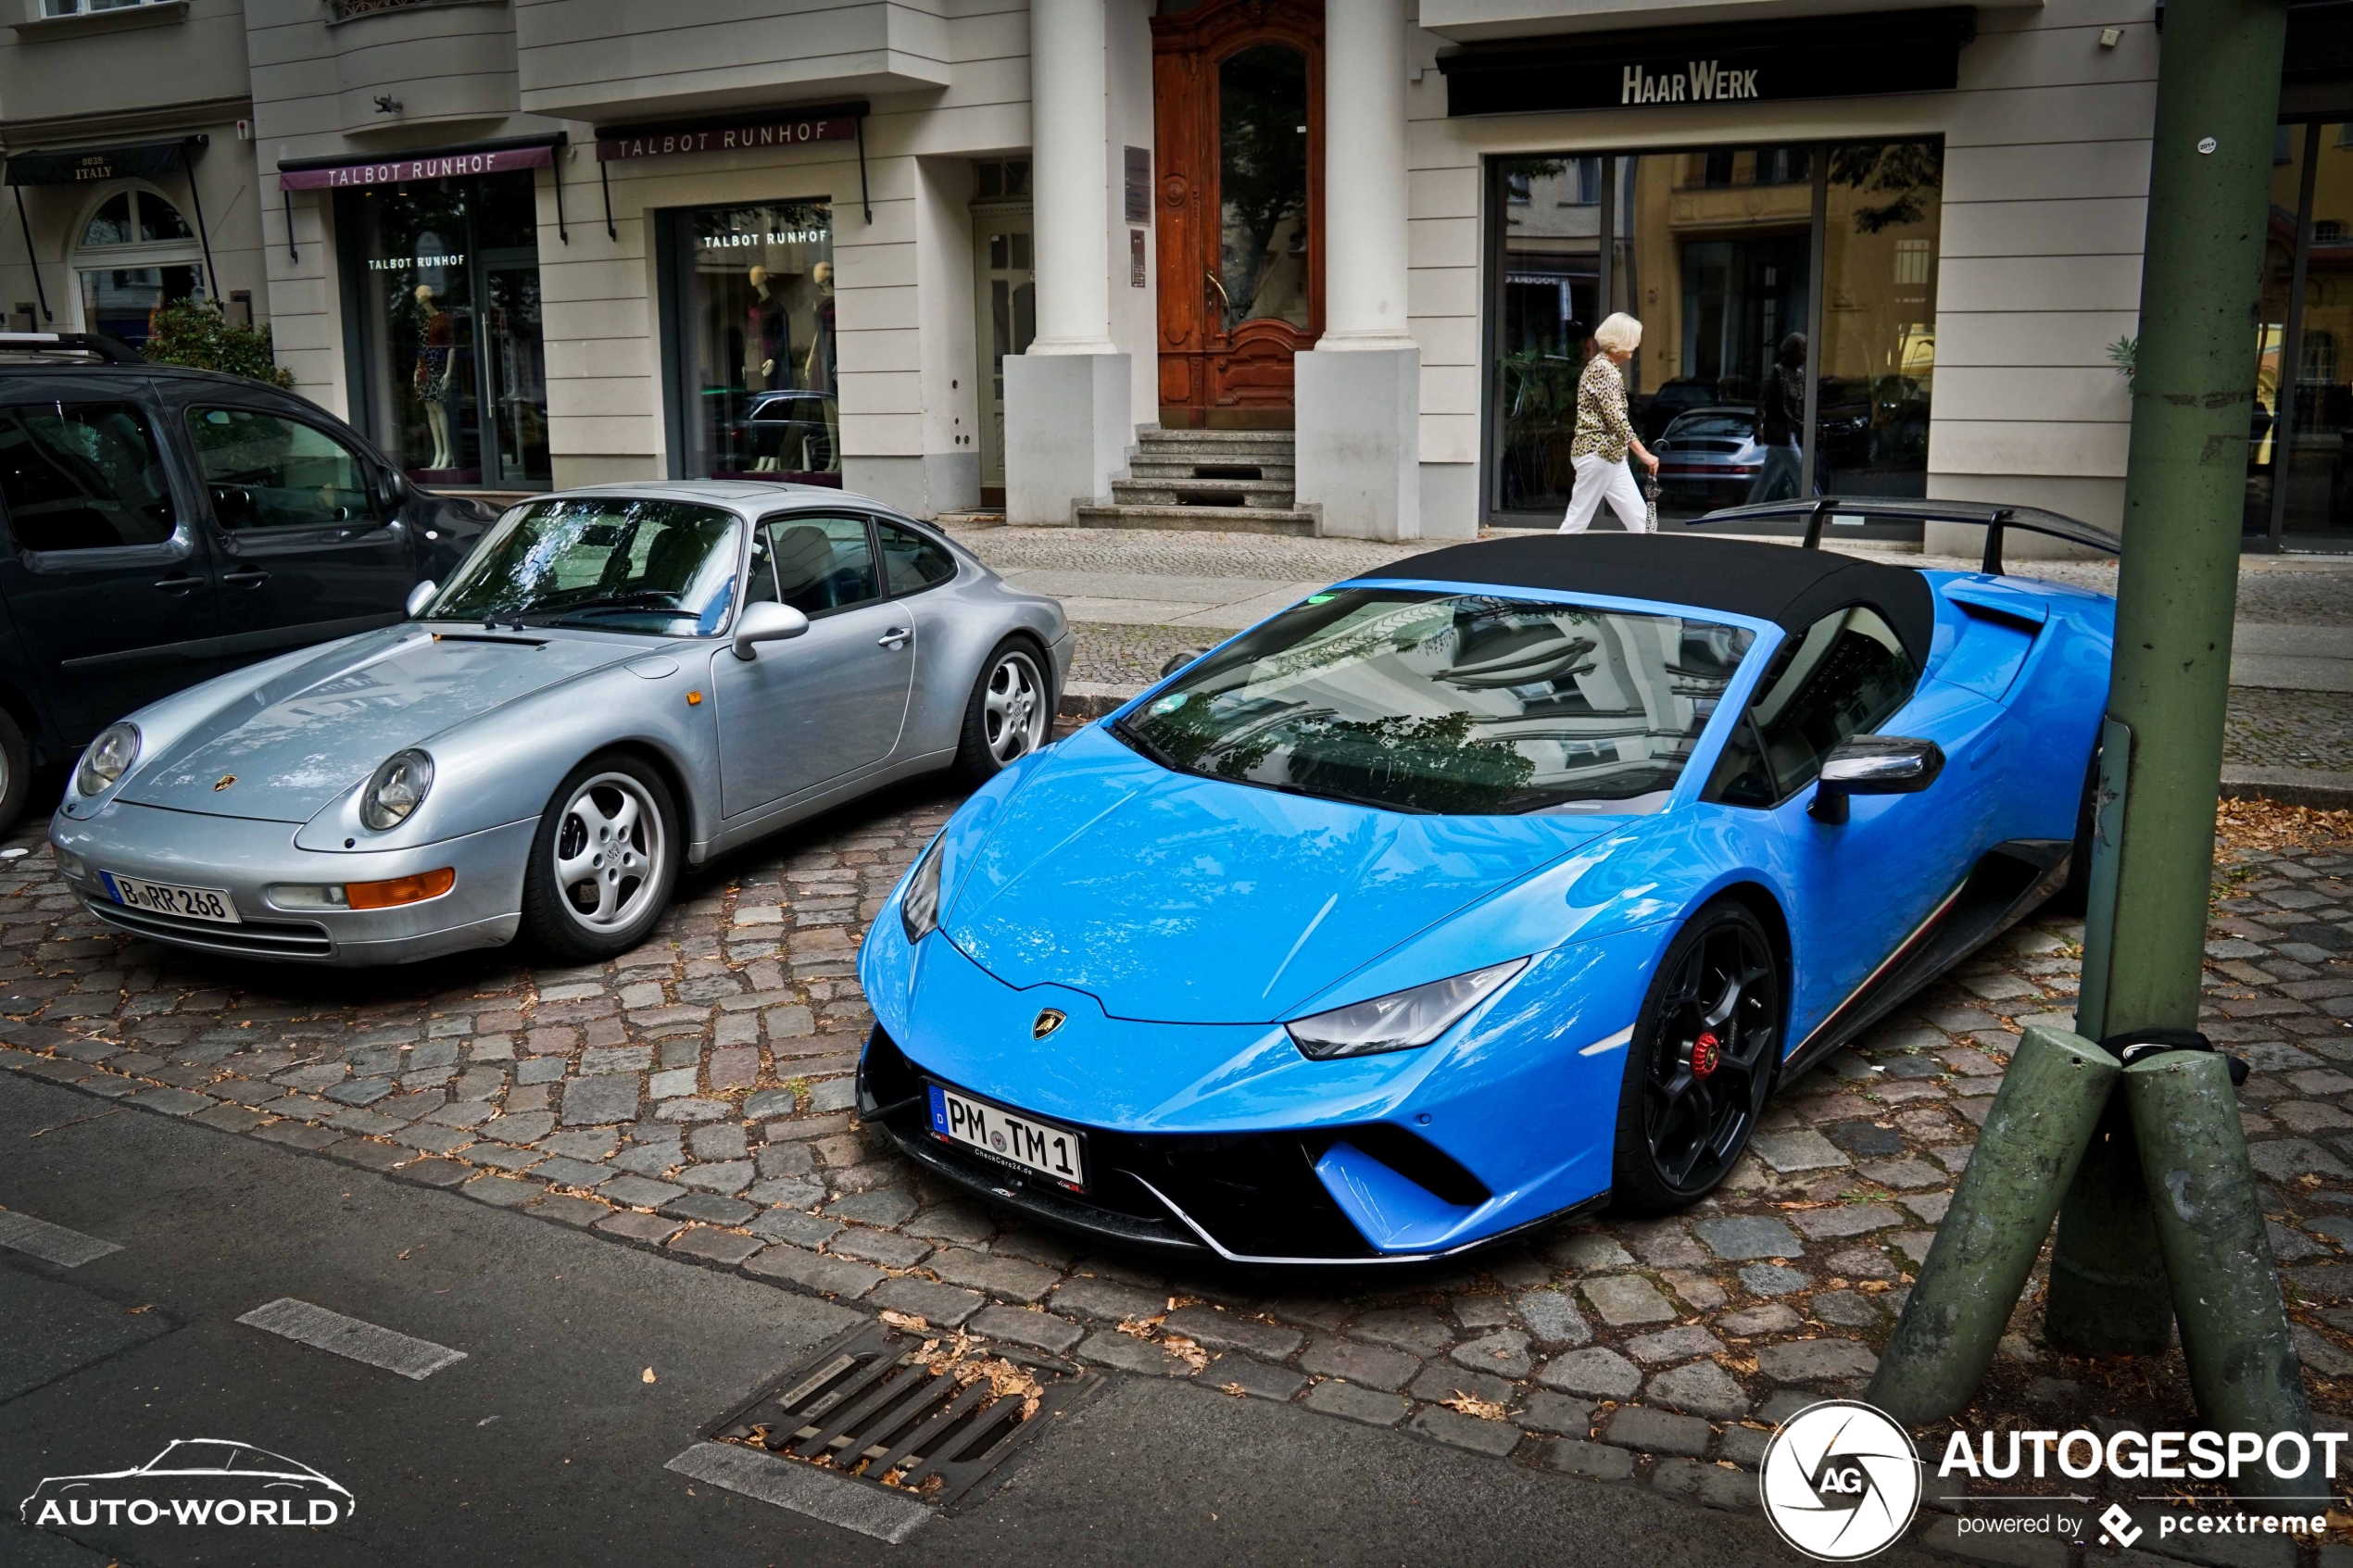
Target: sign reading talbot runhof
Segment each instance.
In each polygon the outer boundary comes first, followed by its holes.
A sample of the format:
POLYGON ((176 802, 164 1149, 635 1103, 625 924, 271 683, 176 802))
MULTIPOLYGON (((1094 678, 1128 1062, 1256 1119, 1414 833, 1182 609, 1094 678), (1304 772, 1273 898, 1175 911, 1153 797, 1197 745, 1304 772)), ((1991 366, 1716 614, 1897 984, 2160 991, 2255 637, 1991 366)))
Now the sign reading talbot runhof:
POLYGON ((451 177, 474 176, 549 166, 552 161, 552 147, 546 144, 422 155, 419 157, 309 168, 280 169, 278 179, 282 190, 370 187, 451 177))
POLYGON ((795 118, 762 117, 732 122, 707 123, 677 128, 649 127, 601 132, 597 144, 598 161, 703 153, 744 151, 829 143, 855 143, 859 122, 854 115, 829 112, 822 115, 795 118))

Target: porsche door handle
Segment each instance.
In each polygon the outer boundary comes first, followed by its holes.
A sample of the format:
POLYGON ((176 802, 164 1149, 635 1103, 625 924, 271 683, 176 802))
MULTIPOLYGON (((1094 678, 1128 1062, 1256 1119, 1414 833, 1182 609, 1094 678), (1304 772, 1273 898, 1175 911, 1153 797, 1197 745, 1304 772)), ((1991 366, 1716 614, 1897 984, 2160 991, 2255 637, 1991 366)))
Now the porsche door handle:
POLYGON ((892 628, 877 640, 877 646, 894 649, 903 646, 912 635, 906 628, 892 628))

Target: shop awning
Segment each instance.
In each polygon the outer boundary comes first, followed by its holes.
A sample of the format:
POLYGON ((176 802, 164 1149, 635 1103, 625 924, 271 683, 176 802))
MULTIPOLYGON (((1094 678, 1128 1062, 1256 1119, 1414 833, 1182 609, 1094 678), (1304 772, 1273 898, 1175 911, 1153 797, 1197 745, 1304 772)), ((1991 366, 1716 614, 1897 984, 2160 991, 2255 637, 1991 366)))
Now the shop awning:
POLYGON ((1950 90, 1957 86, 1959 50, 1975 33, 1975 8, 1965 6, 1852 13, 1789 19, 1599 32, 1496 42, 1442 53, 1437 62, 1446 82, 1449 117, 1719 103, 1748 105, 1770 101, 1950 90))
POLYGON ((554 149, 567 143, 565 132, 552 133, 387 154, 283 160, 277 166, 281 191, 335 188, 360 188, 451 177, 473 176, 552 166, 554 149))
POLYGON ((6 166, 6 182, 17 186, 84 184, 129 177, 150 178, 185 169, 192 142, 201 145, 201 138, 174 140, 60 150, 36 150, 8 155, 6 166))
POLYGON ((219 281, 213 268, 208 227, 191 165, 194 154, 209 144, 209 137, 200 133, 172 140, 58 150, 31 150, 7 156, 5 179, 14 193, 44 320, 54 320, 47 301, 22 195, 24 186, 86 185, 125 178, 154 178, 175 171, 187 173, 189 197, 203 254, 207 284, 216 304, 220 302, 219 281))
MULTIPOLYGON (((599 164, 647 157, 765 150, 824 144, 854 143, 860 169, 862 205, 867 223, 873 223, 863 139, 863 125, 870 105, 863 100, 820 106, 793 106, 721 118, 600 126, 596 131, 599 164)), ((613 230, 609 174, 604 174, 609 232, 613 230)))
POLYGON ((289 252, 296 258, 291 192, 300 189, 356 189, 445 178, 475 176, 547 167, 554 170, 555 205, 560 238, 568 245, 569 235, 564 215, 561 171, 554 169, 554 150, 569 142, 568 133, 559 132, 522 137, 497 139, 434 148, 406 150, 396 156, 346 156, 283 160, 278 164, 278 178, 286 214, 289 252))

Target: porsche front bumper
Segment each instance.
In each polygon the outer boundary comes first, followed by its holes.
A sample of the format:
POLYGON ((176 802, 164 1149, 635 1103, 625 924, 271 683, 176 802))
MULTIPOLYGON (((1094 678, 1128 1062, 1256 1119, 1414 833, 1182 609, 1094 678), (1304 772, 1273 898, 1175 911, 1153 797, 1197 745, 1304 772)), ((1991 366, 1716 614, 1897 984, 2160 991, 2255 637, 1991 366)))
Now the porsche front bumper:
POLYGON ((52 817, 49 838, 68 872, 67 880, 91 914, 113 928, 177 947, 254 959, 350 967, 403 962, 511 941, 519 926, 523 870, 536 821, 527 820, 428 845, 395 850, 321 853, 296 847, 297 823, 206 815, 114 800, 88 818, 52 817), (414 876, 446 868, 456 872, 450 891, 434 898, 382 909, 287 909, 273 906, 265 890, 275 884, 340 884, 414 876), (242 919, 233 925, 174 918, 120 906, 109 897, 98 873, 103 872, 163 883, 226 890, 242 919))

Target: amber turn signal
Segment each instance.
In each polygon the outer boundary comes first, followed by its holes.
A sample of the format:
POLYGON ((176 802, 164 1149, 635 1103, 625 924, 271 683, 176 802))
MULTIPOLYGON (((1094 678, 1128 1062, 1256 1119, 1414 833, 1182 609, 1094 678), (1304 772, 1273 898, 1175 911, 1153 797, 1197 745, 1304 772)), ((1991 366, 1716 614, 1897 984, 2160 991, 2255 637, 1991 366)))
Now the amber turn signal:
POLYGON ((703 694, 699 691, 688 691, 686 700, 689 706, 699 706, 703 699, 703 694))
POLYGON ((378 882, 355 882, 345 885, 349 909, 382 909, 414 903, 440 897, 454 887, 455 868, 444 868, 421 874, 378 882))

